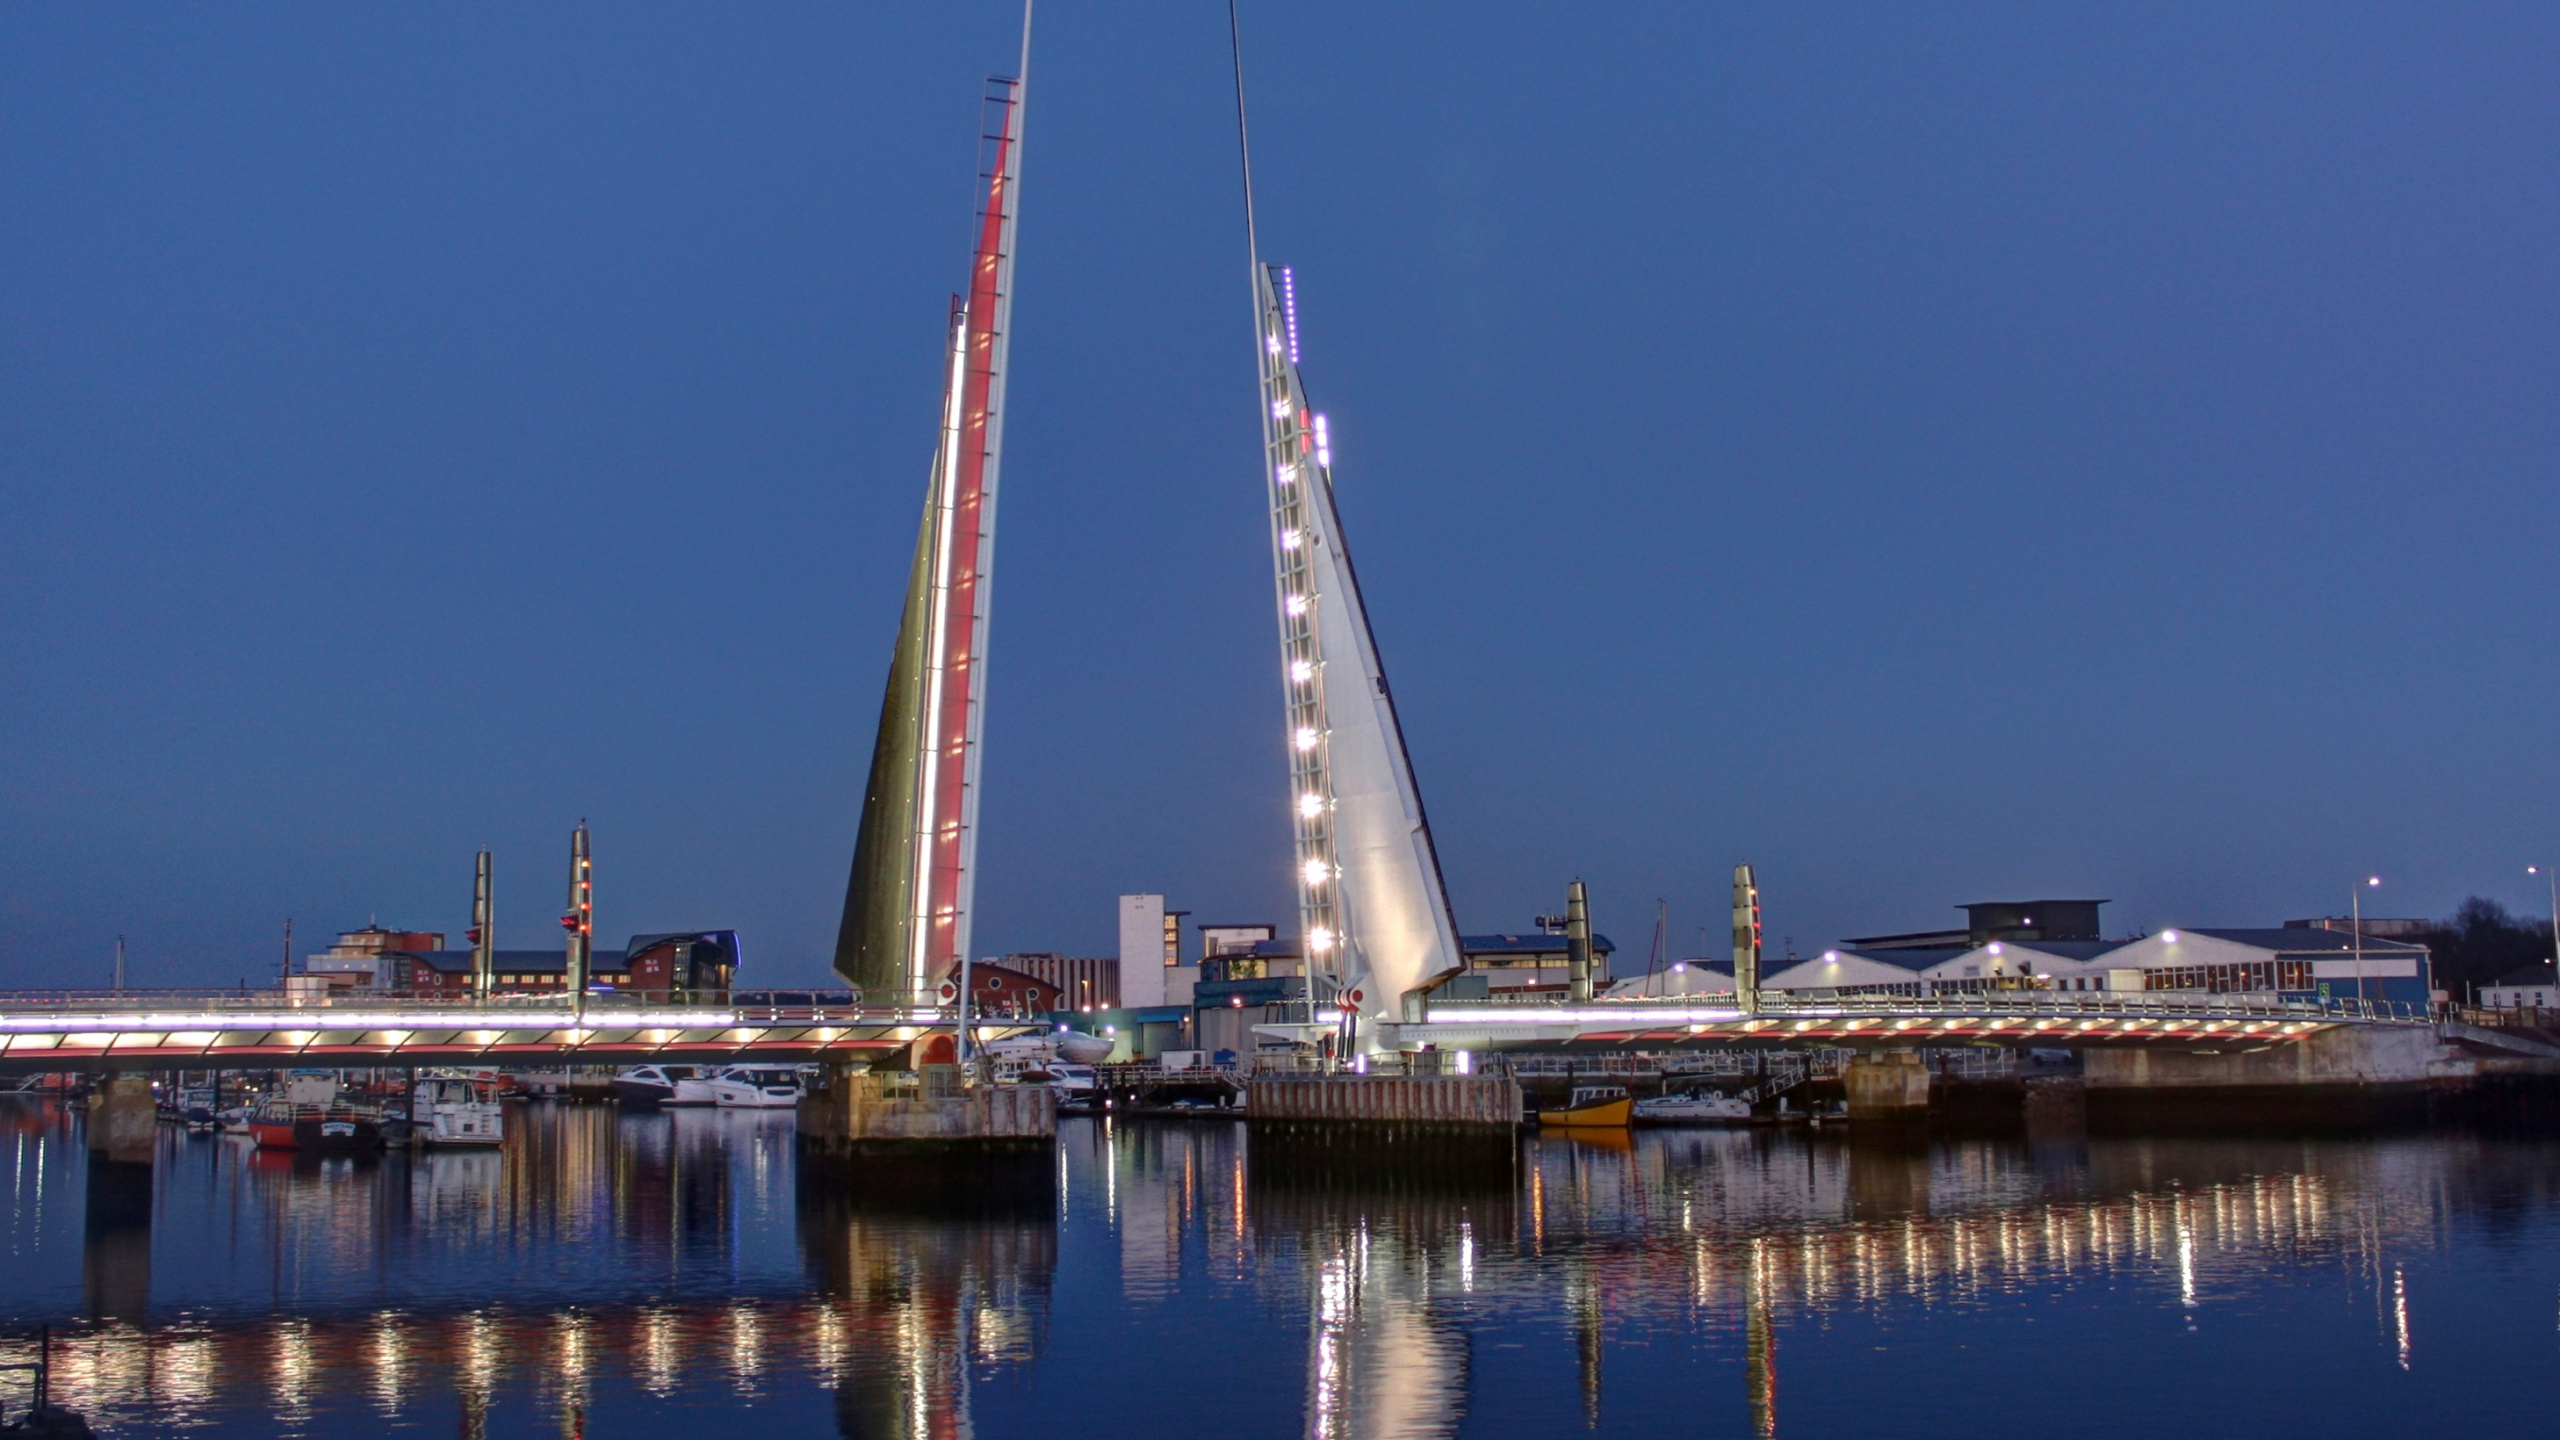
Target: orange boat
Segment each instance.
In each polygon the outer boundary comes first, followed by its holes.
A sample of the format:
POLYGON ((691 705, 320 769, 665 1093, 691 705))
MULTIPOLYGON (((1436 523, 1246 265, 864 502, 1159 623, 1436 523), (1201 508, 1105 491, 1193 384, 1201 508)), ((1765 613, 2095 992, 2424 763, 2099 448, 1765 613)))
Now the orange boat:
POLYGON ((1624 1086, 1577 1086, 1565 1108, 1537 1112, 1541 1127, 1609 1129, 1627 1129, 1632 1123, 1634 1102, 1624 1086))

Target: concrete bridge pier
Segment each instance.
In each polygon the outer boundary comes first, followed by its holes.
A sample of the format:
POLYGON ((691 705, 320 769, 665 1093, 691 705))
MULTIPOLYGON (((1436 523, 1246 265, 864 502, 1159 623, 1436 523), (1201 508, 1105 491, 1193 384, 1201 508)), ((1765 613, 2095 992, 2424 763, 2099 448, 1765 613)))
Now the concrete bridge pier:
POLYGON ((1924 1123, 1929 1105, 1932 1077, 1915 1047, 1861 1053, 1853 1059, 1844 1076, 1849 1117, 1852 1122, 1924 1123))
POLYGON ((990 1154, 1052 1151, 1056 1139, 1057 1107, 1055 1094, 1046 1086, 968 1085, 957 1065, 931 1064, 916 1072, 877 1072, 832 1066, 822 1086, 803 1096, 796 1125, 803 1151, 829 1157, 888 1154, 990 1154))
POLYGON ((92 1098, 86 1122, 87 1145, 93 1156, 117 1163, 149 1167, 153 1161, 157 1135, 157 1110, 147 1073, 119 1072, 109 1077, 92 1098))
POLYGON ((148 1308, 155 1152, 158 1132, 156 1108, 147 1074, 121 1073, 110 1076, 93 1097, 86 1124, 89 1155, 84 1215, 83 1286, 89 1314, 94 1320, 142 1323, 148 1308))

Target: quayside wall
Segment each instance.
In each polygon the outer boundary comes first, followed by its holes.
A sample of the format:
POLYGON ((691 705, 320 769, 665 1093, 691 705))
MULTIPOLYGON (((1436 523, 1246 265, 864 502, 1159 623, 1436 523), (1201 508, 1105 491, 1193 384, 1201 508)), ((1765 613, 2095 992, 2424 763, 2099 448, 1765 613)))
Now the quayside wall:
POLYGON ((2435 1026, 2339 1026, 2290 1042, 2252 1051, 2208 1053, 2153 1048, 2091 1049, 2083 1057, 2084 1084, 2093 1097, 2108 1092, 2134 1092, 2281 1089, 2298 1091, 2306 1087, 2414 1087, 2466 1081, 2476 1076, 2479 1057, 2441 1039, 2435 1026))
POLYGON ((1332 1123, 1511 1130, 1523 1123, 1522 1091, 1510 1076, 1368 1076, 1333 1074, 1256 1076, 1247 1085, 1247 1114, 1254 1123, 1332 1123))
POLYGON ((2214 1124, 2241 1124, 2277 1120, 2305 1123, 2355 1123, 2425 1113, 2433 1102, 2475 1091, 2485 1083, 2550 1084, 2560 1079, 2560 1047, 2531 1034, 2509 1034, 2450 1023, 2440 1025, 2338 1026, 2293 1042, 2250 1051, 2210 1053, 2162 1049, 2092 1049, 2083 1053, 2082 1081, 2092 1117, 2178 1119, 2214 1124))

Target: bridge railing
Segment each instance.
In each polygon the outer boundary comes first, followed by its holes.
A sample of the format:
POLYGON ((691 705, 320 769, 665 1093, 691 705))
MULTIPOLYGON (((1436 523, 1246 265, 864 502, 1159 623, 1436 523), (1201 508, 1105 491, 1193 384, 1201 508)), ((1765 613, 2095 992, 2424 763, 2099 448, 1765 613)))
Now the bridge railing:
MULTIPOLYGON (((430 1024, 467 1026, 484 1019, 490 1028, 504 1028, 536 1013, 550 1018, 568 1010, 607 1027, 618 1017, 650 1011, 685 1011, 720 1016, 719 1023, 877 1023, 951 1024, 957 1013, 936 994, 890 995, 852 991, 740 991, 721 998, 676 999, 639 992, 590 992, 583 998, 557 992, 508 993, 484 997, 414 993, 320 993, 234 989, 210 990, 0 990, 0 1016, 119 1015, 202 1015, 210 1017, 280 1012, 311 1013, 316 1021, 332 1012, 396 1015, 430 1024)), ((998 1027, 1041 1020, 982 1015, 974 1017, 980 1025, 998 1027)))
MULTIPOLYGON (((2425 1008, 2399 1002, 2348 997, 2305 999, 2266 993, 1997 991, 1933 995, 1862 994, 1814 991, 1762 996, 1753 1014, 1760 1019, 1835 1019, 1847 1016, 2024 1016, 2074 1018, 2170 1018, 2187 1017, 2419 1023, 2431 1018, 2425 1008)), ((1648 1018, 1733 1008, 1734 996, 1726 994, 1575 1001, 1556 995, 1432 1001, 1429 1012, 1436 1018, 1463 1021, 1471 1012, 1537 1010, 1571 1011, 1576 1024, 1622 1015, 1640 1025, 1648 1018)))

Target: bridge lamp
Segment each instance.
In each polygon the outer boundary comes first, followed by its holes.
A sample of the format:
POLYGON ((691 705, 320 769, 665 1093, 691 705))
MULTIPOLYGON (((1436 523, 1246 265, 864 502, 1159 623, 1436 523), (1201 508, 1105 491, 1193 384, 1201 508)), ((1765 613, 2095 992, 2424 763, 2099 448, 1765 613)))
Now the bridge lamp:
POLYGON ((2357 985, 2357 999, 2365 1001, 2367 993, 2361 953, 2361 928, 2360 903, 2363 889, 2378 887, 2382 882, 2378 876, 2369 876, 2360 887, 2351 888, 2351 944, 2356 965, 2357 985))

